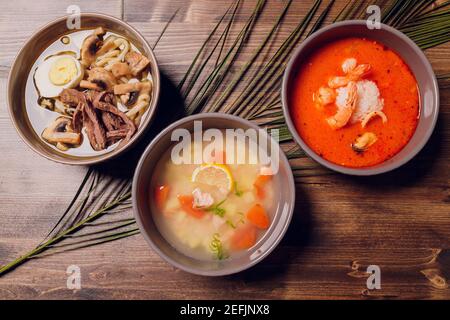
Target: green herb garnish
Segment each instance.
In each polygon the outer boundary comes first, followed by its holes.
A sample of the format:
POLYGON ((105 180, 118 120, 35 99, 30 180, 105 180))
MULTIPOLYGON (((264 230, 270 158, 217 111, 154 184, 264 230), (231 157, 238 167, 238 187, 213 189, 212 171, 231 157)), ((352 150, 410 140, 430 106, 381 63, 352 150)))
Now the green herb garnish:
POLYGON ((240 217, 240 218, 239 222, 245 224, 244 215, 245 217, 244 213, 240 212, 238 212, 238 214, 240 217))
POLYGON ((223 246, 221 241, 220 238, 220 234, 216 233, 213 236, 213 238, 210 244, 210 248, 213 253, 218 260, 222 260, 228 258, 228 254, 224 252, 223 246))
POLYGON ((232 221, 231 220, 227 220, 226 223, 226 224, 230 226, 231 228, 236 229, 236 227, 232 221))
POLYGON ((206 211, 211 212, 216 215, 220 217, 224 217, 226 210, 220 206, 227 200, 225 198, 224 200, 214 205, 207 209, 206 210, 206 211))
POLYGON ((234 181, 234 192, 236 196, 240 197, 242 196, 244 192, 243 191, 238 189, 237 183, 238 182, 234 181))

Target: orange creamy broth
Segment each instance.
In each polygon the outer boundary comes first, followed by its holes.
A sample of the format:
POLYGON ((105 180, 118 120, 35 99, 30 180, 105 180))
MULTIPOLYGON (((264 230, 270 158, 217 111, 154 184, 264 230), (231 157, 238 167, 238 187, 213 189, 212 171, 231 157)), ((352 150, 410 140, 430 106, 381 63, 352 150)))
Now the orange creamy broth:
POLYGON ((417 83, 410 69, 397 54, 382 44, 369 39, 357 38, 344 38, 329 43, 310 55, 300 68, 294 82, 293 90, 290 97, 291 115, 298 132, 307 145, 323 158, 334 163, 349 167, 363 167, 372 166, 383 162, 395 155, 405 146, 412 136, 417 126, 419 111, 419 100, 417 83), (370 64, 372 72, 363 78, 375 82, 380 90, 380 96, 384 101, 383 111, 389 120, 384 125, 380 117, 375 117, 362 129, 360 121, 353 124, 349 123, 341 129, 333 130, 324 119, 336 113, 336 107, 334 103, 324 107, 323 112, 317 109, 313 100, 313 94, 322 86, 327 85, 328 78, 344 75, 341 66, 344 60, 351 57, 355 58, 358 64, 370 64), (365 132, 374 132, 379 140, 362 153, 357 153, 350 148, 356 137, 365 132))

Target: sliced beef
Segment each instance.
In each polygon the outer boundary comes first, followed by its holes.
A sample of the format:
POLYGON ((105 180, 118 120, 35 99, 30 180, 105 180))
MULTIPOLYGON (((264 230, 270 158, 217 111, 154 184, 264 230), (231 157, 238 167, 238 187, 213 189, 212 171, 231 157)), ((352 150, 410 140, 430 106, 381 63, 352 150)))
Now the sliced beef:
POLYGON ((130 140, 133 135, 134 135, 136 131, 136 127, 133 121, 128 118, 125 113, 121 111, 115 106, 109 102, 105 101, 111 101, 113 95, 104 92, 98 95, 97 95, 93 103, 94 107, 102 111, 111 113, 116 116, 120 117, 120 118, 125 124, 128 131, 122 142, 123 144, 130 140))
POLYGON ((125 137, 128 133, 128 128, 122 128, 124 129, 120 129, 109 131, 107 133, 107 138, 110 139, 121 139, 125 137))
POLYGON ((137 129, 133 121, 128 118, 125 113, 121 112, 115 105, 115 96, 111 93, 105 91, 101 92, 94 90, 88 90, 84 93, 74 89, 64 89, 60 95, 60 101, 71 106, 76 106, 72 119, 72 125, 75 132, 80 133, 83 127, 85 127, 88 138, 93 149, 97 151, 103 150, 109 145, 122 139, 122 144, 128 142, 135 133, 137 129))
POLYGON ((101 112, 102 120, 108 132, 107 133, 110 131, 113 131, 121 127, 123 123, 122 124, 121 118, 109 112, 101 112))
POLYGON ((83 110, 85 103, 80 102, 77 106, 73 114, 72 119, 72 125, 75 132, 80 133, 82 129, 83 125, 83 110))
POLYGON ((61 93, 59 97, 62 102, 71 106, 74 107, 78 106, 81 103, 86 103, 86 97, 84 93, 79 91, 75 89, 64 89, 61 93))
POLYGON ((89 102, 84 106, 83 111, 84 111, 83 122, 88 132, 88 136, 92 146, 94 150, 100 151, 106 148, 107 144, 106 138, 106 134, 105 130, 103 126, 100 122, 96 112, 90 102, 89 102))

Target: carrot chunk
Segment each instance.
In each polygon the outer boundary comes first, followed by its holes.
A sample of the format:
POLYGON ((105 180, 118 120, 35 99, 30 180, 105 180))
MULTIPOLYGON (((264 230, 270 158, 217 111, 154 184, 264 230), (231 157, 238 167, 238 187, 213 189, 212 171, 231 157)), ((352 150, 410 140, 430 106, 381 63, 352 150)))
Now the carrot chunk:
POLYGON ((270 226, 270 222, 265 210, 260 204, 256 204, 251 208, 249 210, 246 216, 249 221, 255 226, 261 229, 266 229, 270 226))
POLYGON ((263 199, 265 196, 265 190, 264 190, 266 183, 272 179, 272 176, 270 175, 259 175, 257 179, 255 181, 253 185, 255 187, 256 193, 258 198, 263 199))
POLYGON ((205 215, 205 211, 198 209, 193 206, 194 202, 194 199, 192 195, 178 195, 177 197, 181 206, 182 210, 186 212, 188 214, 194 217, 199 219, 203 217, 205 215))
POLYGON ((251 248, 256 242, 256 228, 251 225, 248 225, 236 231, 234 235, 232 236, 231 241, 231 245, 233 249, 238 250, 242 250, 251 248))
POLYGON ((162 209, 166 201, 167 201, 168 195, 170 191, 170 187, 166 185, 161 185, 163 186, 159 186, 155 189, 154 196, 155 201, 157 208, 162 209))

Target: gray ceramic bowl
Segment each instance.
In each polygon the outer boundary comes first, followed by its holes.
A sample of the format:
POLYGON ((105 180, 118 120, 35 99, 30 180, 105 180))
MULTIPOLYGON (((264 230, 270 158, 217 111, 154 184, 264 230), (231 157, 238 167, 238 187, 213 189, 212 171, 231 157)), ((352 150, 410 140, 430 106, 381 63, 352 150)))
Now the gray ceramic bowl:
POLYGON ((195 120, 201 120, 203 129, 213 128, 226 129, 241 128, 245 130, 249 128, 259 129, 259 127, 241 118, 230 115, 215 113, 197 115, 184 118, 174 123, 161 132, 146 149, 139 162, 134 176, 132 193, 134 213, 142 234, 153 249, 166 261, 176 267, 191 273, 207 276, 218 276, 232 274, 247 269, 264 259, 278 244, 287 230, 292 216, 295 199, 295 187, 292 172, 287 159, 281 149, 277 146, 280 162, 278 177, 279 185, 283 187, 278 205, 279 209, 273 219, 270 227, 256 245, 242 255, 221 261, 202 261, 191 258, 176 250, 165 240, 158 230, 153 220, 149 201, 151 177, 153 176, 155 167, 162 154, 170 148, 174 143, 171 139, 171 134, 174 129, 183 128, 192 132, 195 120))
POLYGON ((355 20, 335 23, 318 31, 301 43, 294 53, 285 71, 282 90, 283 111, 289 128, 295 140, 311 158, 328 168, 342 173, 354 175, 372 175, 384 173, 400 167, 414 157, 424 146, 433 132, 439 114, 439 91, 437 81, 431 66, 421 49, 405 35, 394 28, 381 24, 381 29, 369 30, 366 25, 366 21, 355 20), (409 66, 417 80, 420 94, 420 118, 415 133, 409 142, 397 155, 378 165, 365 168, 349 168, 335 164, 324 159, 314 152, 303 140, 297 132, 291 118, 289 107, 289 92, 299 66, 305 57, 325 43, 342 37, 363 37, 375 40, 384 44, 399 54, 409 66))
POLYGON ((101 26, 107 30, 122 35, 128 39, 142 52, 148 57, 151 63, 150 70, 153 82, 152 99, 147 111, 142 119, 137 132, 126 145, 104 152, 99 152, 93 155, 85 156, 77 156, 62 152, 44 142, 33 128, 26 110, 26 101, 31 97, 26 97, 26 84, 33 65, 40 55, 49 45, 63 36, 74 32, 66 27, 68 16, 61 17, 49 23, 37 30, 23 46, 16 57, 9 74, 7 96, 9 112, 14 126, 25 143, 33 150, 45 158, 61 163, 75 165, 89 165, 101 162, 115 157, 129 149, 135 144, 149 126, 153 120, 158 102, 160 89, 160 76, 157 61, 150 46, 139 32, 131 26, 118 18, 98 13, 82 13, 80 16, 82 29, 94 29, 101 26))

